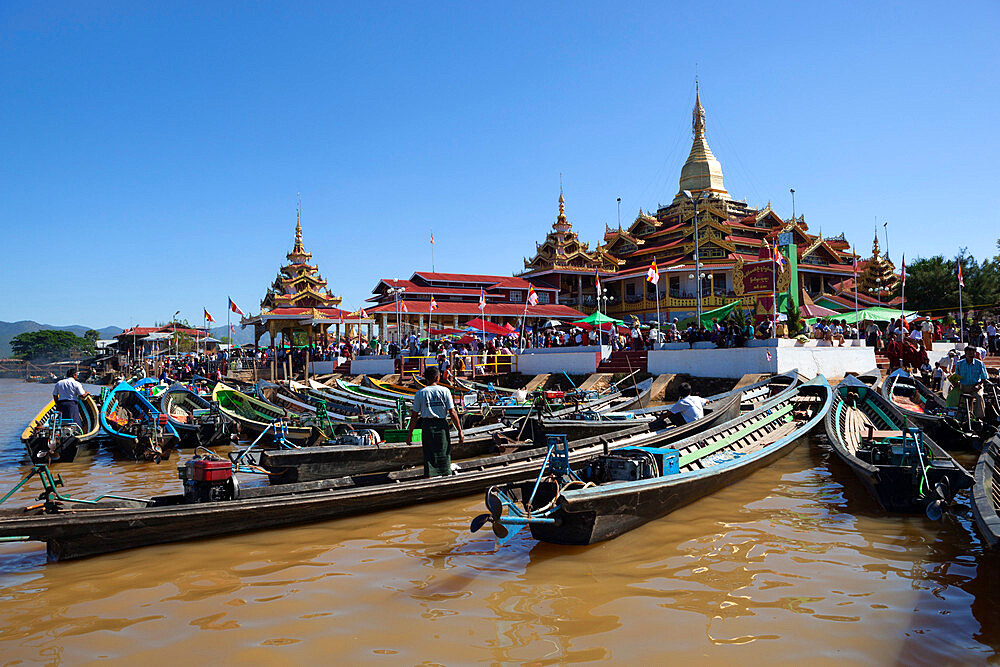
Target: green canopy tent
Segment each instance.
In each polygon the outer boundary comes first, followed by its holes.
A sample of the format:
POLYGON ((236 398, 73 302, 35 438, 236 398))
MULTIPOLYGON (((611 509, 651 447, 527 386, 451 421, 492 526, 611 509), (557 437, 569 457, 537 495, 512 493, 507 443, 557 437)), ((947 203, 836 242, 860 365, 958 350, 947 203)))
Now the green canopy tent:
MULTIPOLYGON (((701 325, 707 328, 711 326, 713 319, 723 320, 731 314, 742 303, 739 299, 724 306, 711 310, 702 312, 701 321, 701 325)), ((689 317, 679 324, 680 327, 685 327, 694 321, 696 317, 689 317)))
POLYGON ((607 323, 612 323, 620 326, 624 326, 624 322, 610 317, 598 311, 596 311, 588 317, 572 322, 576 324, 584 323, 592 326, 596 326, 607 323))
MULTIPOLYGON (((810 325, 821 319, 833 319, 851 324, 867 320, 882 322, 888 322, 894 319, 899 319, 901 311, 899 309, 875 306, 857 311, 850 311, 826 318, 812 318, 805 320, 805 323, 810 325)), ((917 315, 917 311, 902 311, 907 319, 917 315)))

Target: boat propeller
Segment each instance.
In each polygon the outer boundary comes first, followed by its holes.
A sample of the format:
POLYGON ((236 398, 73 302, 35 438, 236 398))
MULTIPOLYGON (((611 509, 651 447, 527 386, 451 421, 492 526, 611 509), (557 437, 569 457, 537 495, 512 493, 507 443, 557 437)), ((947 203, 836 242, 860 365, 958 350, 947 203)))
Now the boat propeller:
POLYGON ((503 524, 501 520, 503 505, 496 487, 492 487, 486 492, 485 501, 486 506, 489 511, 488 513, 477 515, 471 522, 470 527, 470 531, 474 533, 479 531, 487 522, 491 523, 492 529, 497 538, 503 539, 508 536, 509 530, 503 524))
POLYGON ((925 508, 925 512, 928 518, 933 521, 937 521, 941 520, 946 509, 946 504, 951 496, 950 481, 945 477, 933 486, 933 491, 937 498, 928 503, 925 508))

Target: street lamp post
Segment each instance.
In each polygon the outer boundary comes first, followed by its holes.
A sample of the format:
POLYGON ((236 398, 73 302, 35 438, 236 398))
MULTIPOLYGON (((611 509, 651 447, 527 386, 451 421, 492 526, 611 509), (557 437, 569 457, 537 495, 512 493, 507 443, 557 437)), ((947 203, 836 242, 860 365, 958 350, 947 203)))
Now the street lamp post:
POLYGON ((172 320, 173 320, 173 333, 175 352, 176 357, 179 353, 179 345, 177 339, 177 318, 180 312, 179 310, 174 313, 172 320))
POLYGON ((694 257, 695 261, 695 273, 699 276, 697 288, 697 322, 700 326, 702 313, 702 295, 701 274, 700 249, 698 210, 698 201, 705 199, 710 195, 707 191, 702 191, 698 197, 694 197, 690 191, 685 190, 681 193, 693 204, 694 212, 694 227, 695 249, 694 257))
POLYGON ((400 323, 399 300, 401 294, 405 291, 405 287, 391 287, 386 291, 393 296, 395 304, 396 326, 396 342, 398 346, 400 343, 400 323))
MULTIPOLYGON (((614 298, 613 296, 608 294, 608 288, 602 288, 602 292, 597 298, 599 311, 603 301, 604 312, 607 313, 609 303, 613 302, 614 298)), ((599 338, 599 344, 601 341, 601 333, 600 324, 598 324, 599 338)), ((609 329, 609 345, 611 341, 611 329, 609 329)))

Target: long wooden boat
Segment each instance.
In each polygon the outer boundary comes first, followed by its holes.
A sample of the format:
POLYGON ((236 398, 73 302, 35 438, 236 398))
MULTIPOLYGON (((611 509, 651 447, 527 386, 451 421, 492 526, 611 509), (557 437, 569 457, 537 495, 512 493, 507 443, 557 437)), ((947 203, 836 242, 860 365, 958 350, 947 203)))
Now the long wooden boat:
MULTIPOLYGON (((327 479, 340 476, 392 471, 423 464, 422 443, 390 442, 382 440, 384 433, 372 428, 378 437, 370 437, 365 434, 366 425, 358 425, 358 430, 335 436, 320 445, 300 448, 269 449, 262 452, 259 457, 260 466, 270 472, 271 483, 282 484, 327 479)), ((456 431, 451 432, 451 457, 454 462, 503 451, 517 449, 519 444, 516 440, 516 430, 498 423, 464 430, 465 442, 459 443, 456 431)))
POLYGON ((831 410, 826 417, 825 426, 828 440, 835 453, 855 474, 885 510, 895 512, 922 512, 932 505, 931 513, 935 513, 943 503, 950 502, 956 492, 971 487, 973 477, 924 431, 910 428, 917 425, 908 420, 896 405, 857 378, 847 377, 835 388, 831 410))
POLYGON ((235 422, 220 411, 218 405, 209 401, 180 383, 173 383, 160 397, 160 411, 167 415, 169 422, 176 430, 180 439, 180 446, 186 447, 209 446, 230 442, 235 434, 235 422))
POLYGON ((50 460, 49 451, 55 451, 58 457, 52 460, 64 462, 73 462, 80 445, 93 440, 100 431, 99 408, 91 395, 77 399, 83 426, 62 419, 54 400, 50 400, 32 420, 21 434, 21 439, 32 461, 50 460))
MULTIPOLYGON (((232 482, 239 477, 219 481, 214 494, 226 498, 202 503, 203 494, 185 481, 187 493, 140 499, 119 497, 90 501, 81 501, 49 495, 48 502, 28 508, 0 509, 0 538, 46 542, 49 560, 65 560, 155 544, 181 541, 328 520, 333 518, 481 493, 493 485, 525 480, 539 473, 548 455, 543 447, 458 463, 456 474, 446 477, 423 478, 423 467, 370 475, 352 476, 277 486, 248 487, 232 482)), ((709 414, 702 420, 678 427, 611 438, 600 437, 579 445, 568 455, 571 462, 583 461, 597 453, 629 446, 649 446, 681 439, 709 425, 722 416, 709 414)))
POLYGON ((974 482, 972 496, 972 509, 977 528, 989 548, 994 549, 1000 547, 1000 469, 1000 435, 993 437, 984 448, 978 459, 974 473, 974 482))
POLYGON ((944 398, 911 375, 907 374, 891 374, 885 378, 881 386, 881 395, 889 401, 911 422, 918 425, 940 445, 945 448, 969 451, 980 451, 985 440, 993 435, 992 431, 984 438, 982 426, 977 420, 969 418, 965 409, 949 408, 944 398))
POLYGON ((158 461, 169 458, 171 450, 176 444, 179 438, 179 434, 167 417, 163 414, 141 393, 133 388, 128 382, 122 381, 108 393, 100 411, 101 425, 110 437, 113 447, 122 454, 135 460, 158 461))
POLYGON ((239 424, 241 438, 254 439, 267 431, 271 433, 277 430, 276 423, 280 423, 285 437, 294 443, 301 444, 312 444, 324 440, 326 436, 309 422, 303 423, 301 418, 283 409, 234 389, 223 383, 217 383, 213 390, 213 401, 217 403, 221 412, 239 424))
MULTIPOLYGON (((322 445, 297 449, 269 449, 260 454, 260 465, 273 473, 272 482, 281 483, 326 479, 342 475, 387 471, 420 465, 423 461, 422 444, 380 442, 376 445, 358 443, 355 435, 349 434, 322 445)), ((653 419, 601 422, 558 420, 541 424, 531 421, 525 425, 516 422, 510 427, 498 423, 465 429, 466 443, 460 444, 454 431, 451 435, 453 462, 504 450, 543 446, 547 435, 558 433, 564 435, 571 441, 589 441, 600 437, 613 438, 622 433, 639 433, 673 428, 667 424, 653 419)), ((735 390, 706 405, 706 421, 701 422, 703 427, 732 418, 740 413, 742 393, 735 390)))
POLYGON ((476 530, 490 520, 498 537, 509 537, 509 527, 520 528, 528 524, 533 538, 551 543, 583 545, 611 539, 733 483, 788 453, 825 415, 830 405, 831 389, 824 376, 818 376, 756 409, 708 430, 666 445, 631 447, 587 458, 582 465, 568 466, 559 450, 553 450, 553 463, 536 480, 504 488, 494 487, 486 494, 490 514, 478 516, 472 527, 476 530))
POLYGON ((376 378, 369 376, 365 376, 363 382, 370 385, 375 388, 388 392, 408 397, 411 401, 417 390, 413 388, 402 385, 384 382, 376 378))

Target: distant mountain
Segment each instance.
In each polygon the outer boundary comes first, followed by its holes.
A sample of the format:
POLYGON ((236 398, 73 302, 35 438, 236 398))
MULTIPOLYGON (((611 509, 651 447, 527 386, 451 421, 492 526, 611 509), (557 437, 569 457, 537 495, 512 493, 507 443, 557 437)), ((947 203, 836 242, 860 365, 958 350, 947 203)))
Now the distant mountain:
MULTIPOLYGON (((83 336, 86 331, 93 328, 81 325, 59 326, 39 323, 34 321, 26 321, 8 322, 0 321, 0 357, 7 357, 11 356, 10 342, 12 338, 20 334, 42 330, 61 330, 70 331, 79 336, 83 336)), ((122 327, 109 326, 97 330, 101 339, 111 338, 123 331, 122 327)))

